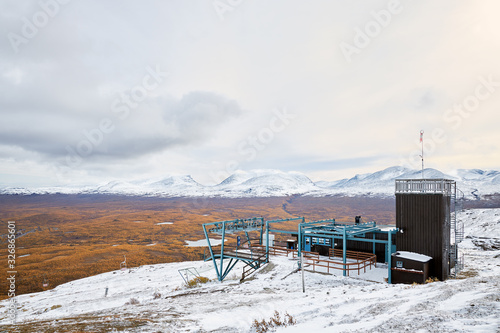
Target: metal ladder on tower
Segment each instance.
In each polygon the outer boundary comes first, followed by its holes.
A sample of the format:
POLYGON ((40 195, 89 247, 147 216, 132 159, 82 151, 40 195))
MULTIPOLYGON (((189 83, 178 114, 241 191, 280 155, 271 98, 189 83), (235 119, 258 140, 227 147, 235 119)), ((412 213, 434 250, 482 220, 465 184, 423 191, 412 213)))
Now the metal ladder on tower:
POLYGON ((453 211, 450 212, 450 235, 449 252, 449 256, 450 268, 453 267, 454 269, 454 277, 456 277, 458 265, 457 261, 458 257, 458 251, 456 237, 456 226, 457 222, 456 215, 456 184, 451 191, 451 207, 453 207, 453 211))
POLYGON ((458 189, 455 184, 452 190, 451 197, 453 208, 453 212, 450 213, 450 232, 454 236, 450 240, 450 249, 449 253, 450 259, 450 264, 453 264, 454 270, 453 270, 455 278, 458 272, 463 268, 463 257, 459 257, 458 248, 458 244, 463 240, 464 236, 464 227, 463 223, 459 223, 457 219, 457 215, 463 208, 463 196, 463 192, 458 189), (460 199, 457 198, 457 191, 459 191, 462 195, 460 199))
POLYGON ((454 211, 455 219, 455 230, 456 236, 455 236, 457 244, 463 241, 464 237, 464 223, 462 222, 458 222, 456 218, 456 215, 463 210, 464 193, 457 188, 456 190, 460 192, 461 193, 461 197, 457 199, 456 197, 455 200, 455 213, 454 211))

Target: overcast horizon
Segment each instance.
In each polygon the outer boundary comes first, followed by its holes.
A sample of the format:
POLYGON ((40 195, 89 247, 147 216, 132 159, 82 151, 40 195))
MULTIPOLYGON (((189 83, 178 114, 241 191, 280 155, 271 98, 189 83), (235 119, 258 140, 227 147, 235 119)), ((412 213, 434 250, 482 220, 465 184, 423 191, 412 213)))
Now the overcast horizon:
POLYGON ((478 3, 470 1, 321 1, 275 0, 145 1, 91 1, 68 0, 10 1, 1 2, 0 81, 0 186, 44 186, 102 182, 111 180, 165 177, 172 174, 191 175, 197 182, 208 185, 217 184, 237 170, 268 169, 303 172, 314 181, 343 179, 397 165, 415 169, 421 168, 421 129, 423 133, 425 166, 447 172, 458 169, 500 170, 500 72, 499 3, 492 0, 478 3))

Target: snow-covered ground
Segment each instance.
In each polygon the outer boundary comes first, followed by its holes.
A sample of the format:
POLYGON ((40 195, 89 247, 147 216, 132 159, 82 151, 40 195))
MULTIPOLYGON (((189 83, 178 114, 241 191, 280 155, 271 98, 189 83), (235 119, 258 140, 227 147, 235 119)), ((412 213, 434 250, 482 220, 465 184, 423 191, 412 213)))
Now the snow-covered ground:
MULTIPOLYGON (((277 328, 277 332, 500 332, 500 251, 497 246, 500 242, 500 209, 477 209, 464 211, 458 218, 465 223, 466 238, 460 247, 465 256, 465 267, 458 279, 421 285, 389 285, 380 281, 379 274, 387 274, 387 268, 381 267, 355 277, 345 277, 305 271, 306 292, 302 292, 301 273, 293 273, 297 266, 296 260, 284 257, 271 257, 271 263, 264 266, 246 281, 240 284, 241 265, 237 266, 224 282, 210 282, 191 289, 184 287, 183 280, 178 270, 193 267, 203 276, 214 278, 215 273, 211 262, 186 262, 143 266, 125 271, 110 272, 64 284, 45 292, 18 296, 18 327, 0 326, 0 331, 22 329, 32 332, 96 331, 151 332, 255 332, 251 327, 254 320, 270 319, 276 310, 283 316, 287 313, 296 320, 296 325, 277 328)), ((0 324, 9 324, 6 316, 7 300, 0 303, 0 324)))

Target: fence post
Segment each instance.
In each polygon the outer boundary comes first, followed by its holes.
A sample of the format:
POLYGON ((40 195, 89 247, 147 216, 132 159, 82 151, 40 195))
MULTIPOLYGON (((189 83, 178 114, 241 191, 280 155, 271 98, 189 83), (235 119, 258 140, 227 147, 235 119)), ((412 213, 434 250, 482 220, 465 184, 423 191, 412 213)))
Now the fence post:
POLYGON ((305 293, 305 287, 304 270, 304 260, 303 253, 301 253, 300 259, 301 263, 302 277, 302 281, 303 293, 305 293))

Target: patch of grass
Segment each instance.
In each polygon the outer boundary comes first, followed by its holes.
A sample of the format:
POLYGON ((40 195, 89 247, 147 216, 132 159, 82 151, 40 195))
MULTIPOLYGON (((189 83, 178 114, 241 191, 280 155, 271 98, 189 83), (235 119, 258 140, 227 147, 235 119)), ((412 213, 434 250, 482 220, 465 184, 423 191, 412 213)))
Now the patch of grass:
POLYGON ((188 288, 192 288, 197 287, 201 284, 204 284, 209 282, 212 281, 208 278, 200 276, 201 277, 196 277, 190 280, 186 283, 186 287, 188 288))
POLYGON ((428 277, 430 278, 426 279, 425 283, 427 284, 429 283, 438 282, 439 280, 438 278, 434 277, 428 277))
POLYGON ((463 279, 475 277, 479 275, 478 271, 473 269, 469 269, 469 270, 460 271, 458 275, 457 274, 457 279, 463 279))
POLYGON ((52 310, 57 309, 62 307, 62 305, 55 305, 51 307, 50 310, 52 310))
POLYGON ((406 285, 406 286, 402 288, 405 289, 409 289, 416 288, 414 287, 421 285, 416 282, 414 282, 410 285, 406 285))
POLYGON ((254 328, 257 333, 262 333, 270 331, 274 331, 277 327, 285 327, 297 324, 296 321, 292 316, 287 313, 282 317, 278 311, 275 311, 273 316, 267 321, 263 319, 263 320, 259 321, 255 319, 252 324, 251 328, 254 328))
POLYGON ((132 298, 126 303, 124 304, 127 305, 136 305, 140 304, 139 300, 136 299, 136 298, 132 298))
POLYGON ((41 332, 49 333, 70 332, 97 332, 102 333, 116 331, 121 332, 134 330, 146 325, 152 321, 145 318, 133 318, 131 317, 125 318, 117 316, 94 316, 82 315, 82 316, 59 319, 55 321, 56 325, 54 325, 54 320, 43 321, 27 323, 19 323, 16 325, 9 325, 3 326, 0 332, 26 333, 41 332), (6 331, 3 330, 4 327, 6 331))

